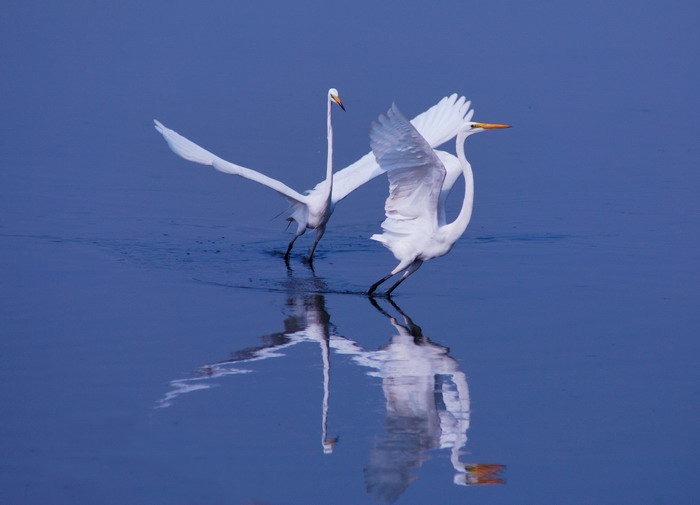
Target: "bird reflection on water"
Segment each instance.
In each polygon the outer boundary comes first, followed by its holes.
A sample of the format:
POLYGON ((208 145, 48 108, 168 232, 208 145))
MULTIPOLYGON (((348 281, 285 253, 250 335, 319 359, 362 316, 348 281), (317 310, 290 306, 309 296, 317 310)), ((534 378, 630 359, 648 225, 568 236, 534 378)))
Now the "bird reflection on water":
POLYGON ((323 453, 331 453, 338 438, 327 436, 327 423, 330 394, 330 354, 329 343, 331 334, 335 334, 335 328, 330 321, 330 316, 326 310, 324 297, 317 293, 326 290, 325 282, 311 271, 312 277, 296 278, 293 270, 289 267, 287 280, 284 287, 288 294, 284 309, 286 316, 284 323, 284 331, 261 336, 262 345, 231 352, 229 359, 200 366, 196 371, 197 377, 173 380, 169 383, 172 389, 157 402, 156 408, 168 408, 178 396, 198 390, 211 388, 212 384, 211 380, 225 376, 252 372, 252 370, 240 367, 256 361, 284 356, 284 350, 300 343, 313 342, 320 344, 323 366, 322 441, 323 453))
POLYGON ((455 470, 454 483, 460 485, 499 484, 505 482, 500 477, 504 465, 465 464, 460 460, 461 452, 466 443, 470 419, 470 399, 466 375, 460 370, 457 361, 448 355, 449 349, 431 341, 413 321, 389 298, 389 302, 402 319, 401 323, 374 300, 370 300, 374 307, 389 319, 396 332, 388 344, 376 351, 366 352, 353 357, 358 364, 376 369, 371 374, 382 378, 382 386, 386 402, 386 417, 383 434, 378 435, 370 452, 369 461, 365 469, 365 479, 368 492, 388 503, 395 501, 418 477, 411 471, 430 459, 429 451, 437 449, 450 449, 450 462, 455 470))
POLYGON ((331 321, 322 292, 327 291, 324 280, 311 272, 311 277, 297 278, 290 269, 285 287, 288 294, 285 306, 284 331, 262 336, 262 345, 232 352, 230 359, 200 366, 195 377, 170 381, 172 389, 157 403, 156 408, 168 408, 180 395, 211 387, 212 379, 253 371, 244 367, 256 361, 284 356, 287 348, 306 342, 320 344, 323 367, 323 389, 321 431, 321 447, 325 454, 332 453, 338 438, 329 436, 327 429, 330 405, 331 351, 349 357, 354 363, 368 369, 367 375, 381 379, 386 408, 386 417, 383 430, 375 439, 364 471, 366 490, 380 500, 391 504, 418 478, 413 471, 431 458, 430 451, 441 449, 449 450, 451 463, 455 471, 454 483, 460 485, 502 484, 503 465, 487 465, 462 462, 461 458, 470 422, 470 398, 466 376, 455 359, 449 356, 449 349, 430 340, 414 322, 391 299, 387 300, 397 317, 393 316, 374 299, 369 299, 374 308, 388 319, 396 332, 386 345, 377 350, 365 350, 355 341, 339 334, 331 321))

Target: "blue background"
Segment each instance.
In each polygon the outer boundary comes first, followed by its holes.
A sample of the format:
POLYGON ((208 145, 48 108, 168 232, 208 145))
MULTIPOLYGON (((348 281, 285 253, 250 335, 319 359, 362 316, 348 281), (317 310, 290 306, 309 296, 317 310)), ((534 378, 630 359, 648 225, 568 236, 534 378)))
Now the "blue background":
MULTIPOLYGON (((641 503, 697 504, 699 394, 698 345, 698 108, 697 7, 692 2, 359 2, 5 2, 0 23, 0 205, 1 325, 0 370, 0 502, 15 504, 56 503, 243 504, 375 503, 362 477, 372 445, 384 428, 386 409, 381 380, 333 350, 329 428, 340 440, 331 456, 319 448, 322 384, 319 345, 304 343, 244 367, 250 372, 202 380, 210 387, 180 395, 166 408, 158 408, 174 381, 196 379, 198 367, 228 359, 233 351, 263 345, 263 336, 283 332, 291 302, 320 287, 335 332, 371 351, 384 346, 397 331, 364 297, 339 293, 364 289, 396 265, 390 253, 367 238, 380 229, 387 179, 379 177, 339 204, 318 252, 315 280, 300 259, 310 240, 301 239, 289 274, 279 256, 291 237, 277 215, 287 204, 264 187, 177 159, 151 126, 153 117, 225 158, 263 172, 302 191, 318 183, 325 171, 325 98, 328 87, 337 87, 348 112, 334 112, 335 167, 344 167, 368 151, 368 125, 394 101, 411 117, 455 91, 472 99, 478 121, 513 124, 515 128, 471 137, 466 150, 476 175, 475 211, 469 229, 448 256, 427 264, 397 291, 396 301, 432 341, 446 347, 467 377, 472 398, 466 460, 506 465, 504 486, 455 487, 448 452, 431 449, 398 503, 641 503)), ((461 200, 459 193, 449 203, 454 216, 461 200)))

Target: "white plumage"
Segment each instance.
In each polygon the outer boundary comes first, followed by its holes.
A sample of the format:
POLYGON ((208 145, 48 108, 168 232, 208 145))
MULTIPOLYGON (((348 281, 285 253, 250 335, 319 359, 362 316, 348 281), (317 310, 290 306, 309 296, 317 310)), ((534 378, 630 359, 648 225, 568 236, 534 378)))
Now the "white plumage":
MULTIPOLYGON (((289 201, 290 206, 288 219, 297 222, 297 229, 294 237, 289 244, 285 257, 287 261, 295 240, 309 228, 317 231, 316 239, 309 256, 311 262, 315 248, 325 231, 326 225, 337 203, 359 187, 385 171, 378 165, 373 154, 369 153, 347 167, 331 175, 331 169, 327 169, 327 177, 313 188, 303 193, 298 192, 280 181, 269 177, 261 173, 227 161, 206 150, 155 120, 155 127, 162 135, 172 150, 184 159, 197 163, 211 166, 224 173, 240 176, 264 185, 274 190, 289 201)), ((463 97, 454 94, 440 100, 437 104, 415 118, 412 122, 431 146, 436 147, 453 138, 468 112, 470 103, 463 97)), ((328 167, 331 167, 332 135, 330 108, 333 90, 337 98, 337 91, 331 89, 328 96, 328 146, 329 152, 328 167)))
POLYGON ((400 279, 386 292, 387 297, 404 280, 419 268, 423 262, 447 254, 467 227, 471 217, 474 187, 472 170, 464 155, 464 141, 470 135, 487 129, 504 128, 509 126, 478 123, 471 122, 471 112, 457 131, 456 146, 457 158, 447 153, 434 151, 426 140, 393 104, 386 116, 382 116, 374 123, 370 132, 370 144, 378 163, 387 173, 389 181, 389 195, 385 204, 386 218, 382 224, 383 233, 372 235, 372 239, 380 242, 392 252, 400 263, 389 274, 371 286, 367 294, 372 295, 378 286, 397 273, 404 272, 400 279), (465 192, 461 210, 457 218, 451 223, 446 223, 444 207, 447 195, 461 172, 465 179, 465 192))

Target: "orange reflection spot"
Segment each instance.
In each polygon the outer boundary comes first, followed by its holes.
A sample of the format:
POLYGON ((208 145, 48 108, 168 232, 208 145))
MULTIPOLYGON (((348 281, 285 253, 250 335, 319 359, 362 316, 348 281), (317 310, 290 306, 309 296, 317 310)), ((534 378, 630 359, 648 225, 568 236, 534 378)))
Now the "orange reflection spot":
POLYGON ((467 479, 468 484, 473 485, 496 485, 505 483, 504 479, 501 478, 501 473, 505 470, 505 465, 483 464, 475 464, 473 465, 466 465, 464 469, 468 472, 467 479))

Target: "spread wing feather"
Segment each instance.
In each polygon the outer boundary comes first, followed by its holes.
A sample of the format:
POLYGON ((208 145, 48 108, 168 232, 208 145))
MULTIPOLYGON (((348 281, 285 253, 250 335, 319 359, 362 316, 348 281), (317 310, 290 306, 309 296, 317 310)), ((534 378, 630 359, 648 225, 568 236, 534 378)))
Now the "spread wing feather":
POLYGON ((380 116, 377 122, 373 123, 370 133, 370 144, 378 163, 387 173, 389 181, 389 196, 385 203, 386 219, 382 225, 386 232, 398 234, 409 234, 418 227, 427 227, 433 230, 437 225, 437 204, 446 173, 446 169, 429 144, 418 132, 398 109, 396 105, 392 105, 386 116, 380 116))
POLYGON ((241 176, 270 188, 289 200, 291 204, 299 203, 305 204, 308 198, 283 183, 258 172, 229 162, 217 156, 174 131, 166 127, 158 121, 154 120, 156 130, 162 134, 172 151, 186 160, 204 165, 208 165, 224 173, 241 176))
MULTIPOLYGON (((436 104, 414 118, 411 122, 425 140, 434 148, 446 142, 454 137, 470 111, 471 102, 464 97, 453 94, 443 98, 436 104)), ((333 177, 333 186, 332 201, 336 203, 346 197, 353 191, 375 177, 384 173, 385 169, 377 164, 375 157, 372 153, 368 153, 354 163, 343 169, 336 172, 333 177)))

